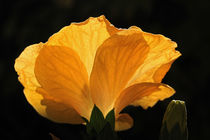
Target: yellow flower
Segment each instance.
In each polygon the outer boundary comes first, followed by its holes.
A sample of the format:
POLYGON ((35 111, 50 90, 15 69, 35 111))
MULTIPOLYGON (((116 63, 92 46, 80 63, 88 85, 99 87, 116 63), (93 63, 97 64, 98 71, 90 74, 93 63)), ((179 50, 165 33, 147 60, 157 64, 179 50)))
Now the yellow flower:
POLYGON ((35 109, 41 115, 53 121, 61 123, 80 124, 84 123, 82 116, 89 120, 94 103, 101 110, 104 116, 114 108, 116 117, 115 130, 119 131, 131 128, 133 124, 133 119, 127 114, 120 113, 123 108, 129 105, 140 106, 146 109, 153 106, 159 100, 163 100, 171 96, 175 93, 174 89, 162 83, 161 82, 171 65, 181 54, 175 50, 177 44, 164 36, 143 32, 140 28, 133 26, 128 29, 119 29, 113 26, 103 15, 95 18, 91 17, 85 21, 80 23, 74 23, 61 29, 59 32, 52 35, 46 43, 35 44, 27 47, 16 60, 15 65, 15 69, 19 76, 19 80, 24 87, 24 93, 28 101, 35 109))

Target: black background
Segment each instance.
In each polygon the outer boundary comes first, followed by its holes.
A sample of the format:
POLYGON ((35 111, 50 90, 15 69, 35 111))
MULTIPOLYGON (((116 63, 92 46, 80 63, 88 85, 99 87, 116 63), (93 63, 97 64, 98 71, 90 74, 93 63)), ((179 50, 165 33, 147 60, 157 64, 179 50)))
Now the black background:
POLYGON ((117 27, 126 28, 135 25, 148 32, 162 34, 177 42, 178 48, 182 55, 173 65, 163 81, 176 89, 177 93, 173 97, 162 102, 158 102, 156 106, 147 110, 141 108, 129 107, 124 110, 130 114, 134 119, 134 127, 127 131, 118 133, 122 139, 156 140, 158 139, 162 118, 168 102, 173 99, 185 100, 188 111, 188 118, 189 140, 210 139, 210 122, 209 117, 210 111, 209 96, 210 62, 209 64, 210 56, 209 52, 210 48, 209 44, 210 38, 210 22, 209 18, 210 12, 210 1, 208 0, 147 0, 108 0, 104 1, 96 0, 53 0, 49 1, 45 0, 40 1, 36 0, 22 0, 16 1, 9 0, 2 1, 0 6, 1 10, 0 14, 1 18, 0 35, 0 78, 1 82, 0 99, 0 139, 5 140, 29 140, 50 139, 49 132, 51 132, 57 136, 64 139, 80 139, 86 128, 80 125, 74 126, 75 125, 56 124, 38 115, 32 107, 27 102, 22 91, 23 87, 17 80, 17 76, 14 70, 14 61, 27 45, 42 42, 46 42, 51 35, 72 22, 80 22, 85 20, 91 16, 99 16, 103 13, 111 23, 117 27))

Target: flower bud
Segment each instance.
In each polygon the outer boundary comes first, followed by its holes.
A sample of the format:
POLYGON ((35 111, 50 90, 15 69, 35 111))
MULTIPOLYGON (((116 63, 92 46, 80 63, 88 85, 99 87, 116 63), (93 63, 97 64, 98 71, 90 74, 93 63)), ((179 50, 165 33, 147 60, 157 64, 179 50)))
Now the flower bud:
POLYGON ((187 113, 185 103, 184 101, 174 100, 169 103, 169 104, 164 115, 163 121, 162 124, 161 132, 160 136, 160 140, 173 140, 177 139, 182 140, 186 140, 188 139, 187 122, 187 113))

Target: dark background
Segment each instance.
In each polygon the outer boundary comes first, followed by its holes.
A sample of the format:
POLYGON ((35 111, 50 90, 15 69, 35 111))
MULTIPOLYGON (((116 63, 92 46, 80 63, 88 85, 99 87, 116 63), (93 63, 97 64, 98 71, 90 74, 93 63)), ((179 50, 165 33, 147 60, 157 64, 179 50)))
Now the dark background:
POLYGON ((171 99, 185 100, 188 111, 188 118, 189 140, 210 139, 210 121, 209 117, 210 111, 209 95, 210 63, 209 64, 210 56, 209 52, 210 48, 209 44, 210 38, 209 18, 210 12, 210 4, 209 0, 136 0, 108 0, 104 1, 96 0, 53 0, 49 1, 45 0, 40 1, 36 0, 22 0, 16 1, 9 0, 2 1, 0 6, 1 10, 0 14, 1 18, 0 35, 1 46, 0 55, 0 78, 1 82, 0 99, 0 139, 5 140, 31 140, 50 139, 49 132, 51 132, 57 136, 64 139, 80 139, 86 128, 80 125, 77 126, 54 123, 38 115, 32 107, 27 102, 22 91, 23 89, 22 85, 18 82, 16 73, 14 70, 14 61, 27 45, 41 42, 45 42, 51 35, 72 22, 80 22, 85 20, 91 16, 97 16, 104 14, 110 22, 117 27, 126 28, 135 25, 148 32, 163 34, 178 43, 178 49, 183 55, 175 62, 163 81, 175 88, 177 92, 173 97, 162 102, 158 102, 156 106, 147 110, 140 108, 130 107, 125 109, 134 119, 134 127, 127 131, 118 133, 122 139, 133 139, 146 140, 156 140, 158 139, 162 118, 167 105, 171 99))

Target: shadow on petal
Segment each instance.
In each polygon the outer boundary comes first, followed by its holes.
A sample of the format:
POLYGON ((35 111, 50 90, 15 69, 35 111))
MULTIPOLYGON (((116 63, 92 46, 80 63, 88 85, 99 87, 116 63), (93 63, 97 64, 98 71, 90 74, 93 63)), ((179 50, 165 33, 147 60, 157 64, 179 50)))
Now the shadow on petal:
POLYGON ((115 130, 117 131, 121 131, 129 129, 133 126, 133 120, 128 114, 124 113, 120 114, 119 114, 116 119, 115 126, 115 130))
POLYGON ((160 100, 165 100, 163 99, 168 98, 171 96, 175 93, 174 89, 167 85, 160 83, 140 83, 129 87, 122 91, 122 92, 115 102, 116 115, 124 108, 129 105, 140 106, 146 109, 149 107, 155 106, 153 105, 160 100))

